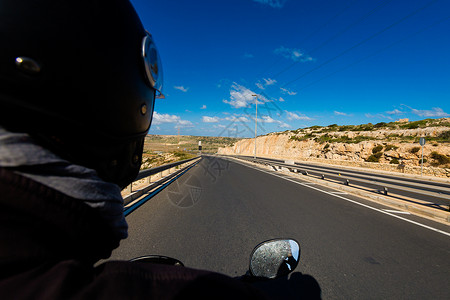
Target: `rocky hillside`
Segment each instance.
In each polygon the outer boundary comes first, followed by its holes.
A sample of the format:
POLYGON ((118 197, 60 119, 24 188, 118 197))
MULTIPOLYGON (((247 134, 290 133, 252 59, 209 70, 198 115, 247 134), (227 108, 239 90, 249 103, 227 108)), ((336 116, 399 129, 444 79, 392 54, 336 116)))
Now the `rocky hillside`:
MULTIPOLYGON (((352 166, 359 166, 412 173, 420 172, 421 148, 419 144, 420 137, 427 139, 423 150, 424 158, 424 174, 445 177, 450 177, 450 117, 440 119, 428 119, 411 122, 405 119, 389 123, 385 123, 339 126, 335 124, 323 127, 318 126, 282 132, 271 133, 257 138, 257 156, 320 162, 352 166)), ((220 148, 218 154, 228 154, 254 155, 254 139, 244 139, 237 142, 231 147, 220 148)))

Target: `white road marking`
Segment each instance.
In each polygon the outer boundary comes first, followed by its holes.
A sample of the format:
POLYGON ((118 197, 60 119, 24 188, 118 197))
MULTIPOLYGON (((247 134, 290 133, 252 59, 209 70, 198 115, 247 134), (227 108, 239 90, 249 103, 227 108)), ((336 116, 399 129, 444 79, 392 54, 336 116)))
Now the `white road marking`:
POLYGON ((339 194, 346 195, 349 193, 343 192, 329 192, 332 194, 339 194))
POLYGON ((430 230, 443 234, 450 237, 450 233, 435 228, 424 224, 407 219, 386 211, 349 199, 339 195, 328 192, 316 187, 309 185, 306 183, 302 183, 289 178, 280 176, 275 173, 271 173, 255 167, 244 164, 240 162, 236 162, 247 167, 249 167, 262 172, 278 177, 297 184, 322 192, 341 199, 370 209, 410 223, 430 230))
POLYGON ((410 215, 411 213, 403 211, 395 210, 383 209, 383 211, 390 212, 390 213, 403 214, 410 215))

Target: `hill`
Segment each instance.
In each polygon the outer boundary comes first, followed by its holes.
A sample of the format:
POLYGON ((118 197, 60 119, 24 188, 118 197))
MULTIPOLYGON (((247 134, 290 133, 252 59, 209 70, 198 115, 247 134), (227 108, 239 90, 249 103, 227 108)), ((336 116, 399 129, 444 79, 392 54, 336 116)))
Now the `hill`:
MULTIPOLYGON (((440 119, 428 119, 410 122, 406 119, 388 123, 383 122, 375 124, 349 125, 339 126, 335 124, 327 126, 314 126, 307 128, 271 133, 257 138, 257 156, 290 159, 353 166, 368 167, 392 171, 396 171, 420 174, 421 150, 419 139, 424 136, 426 143, 423 150, 424 158, 424 174, 433 176, 450 177, 450 118, 442 118, 440 119)), ((218 153, 229 154, 254 155, 254 139, 242 139, 231 147, 222 147, 218 153)))
POLYGON ((226 137, 191 136, 182 135, 148 135, 145 139, 144 146, 143 161, 141 169, 146 169, 173 162, 190 158, 198 155, 198 144, 200 140, 202 143, 202 153, 216 153, 220 147, 225 147, 233 145, 238 139, 226 137))

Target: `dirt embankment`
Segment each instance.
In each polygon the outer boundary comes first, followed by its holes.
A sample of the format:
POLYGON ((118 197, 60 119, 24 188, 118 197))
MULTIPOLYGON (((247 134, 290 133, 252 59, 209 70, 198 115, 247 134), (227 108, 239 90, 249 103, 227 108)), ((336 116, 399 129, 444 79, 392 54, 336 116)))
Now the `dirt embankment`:
MULTIPOLYGON (((304 161, 309 161, 341 165, 372 168, 377 169, 415 174, 421 174, 421 166, 422 149, 418 142, 421 136, 427 140, 423 149, 424 165, 423 174, 431 176, 450 177, 450 118, 433 120, 426 120, 411 122, 398 122, 360 125, 356 126, 342 126, 332 125, 325 127, 314 126, 309 128, 273 133, 258 137, 256 142, 257 156, 304 161)), ((218 149, 220 154, 254 155, 254 139, 244 139, 237 142, 232 146, 218 149)))

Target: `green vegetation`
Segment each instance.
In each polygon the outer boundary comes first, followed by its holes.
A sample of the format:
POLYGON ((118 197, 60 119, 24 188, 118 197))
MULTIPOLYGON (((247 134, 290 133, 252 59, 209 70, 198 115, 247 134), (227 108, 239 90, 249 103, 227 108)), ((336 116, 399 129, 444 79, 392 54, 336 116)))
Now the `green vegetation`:
POLYGON ((376 145, 372 150, 372 152, 373 154, 369 156, 366 160, 368 162, 379 162, 380 159, 383 154, 381 151, 382 151, 383 147, 382 145, 376 145))
MULTIPOLYGON (((445 127, 450 127, 450 122, 446 121, 446 119, 426 119, 422 120, 409 122, 398 123, 400 122, 379 122, 374 125, 370 123, 358 125, 344 125, 340 126, 336 124, 332 124, 327 126, 319 126, 317 125, 301 129, 293 130, 288 131, 295 134, 303 133, 306 130, 314 131, 316 133, 325 133, 335 131, 343 132, 346 131, 360 132, 361 131, 372 131, 382 129, 392 130, 395 129, 411 129, 442 126, 445 127)), ((445 140, 449 141, 450 137, 450 132, 446 132, 448 133, 438 138, 441 140, 445 140)), ((395 134, 390 136, 393 138, 407 138, 397 134, 395 134)))
POLYGON ((415 153, 420 152, 418 151, 422 148, 420 147, 414 147, 410 149, 410 153, 415 154, 415 153))
POLYGON ((370 155, 366 160, 366 162, 379 162, 379 158, 381 158, 376 156, 377 155, 370 155))
POLYGON ((216 153, 219 147, 223 147, 232 146, 240 138, 218 137, 189 136, 163 135, 147 135, 144 144, 144 150, 142 162, 142 168, 151 168, 177 161, 188 159, 198 155, 198 142, 202 141, 202 153, 216 153))
POLYGON ((178 161, 183 160, 189 159, 194 157, 197 155, 191 152, 180 151, 176 151, 172 153, 174 154, 173 155, 178 158, 177 159, 178 161))
POLYGON ((383 146, 382 145, 378 145, 376 146, 372 149, 372 153, 375 154, 383 150, 383 146))
POLYGON ((443 142, 450 142, 450 130, 443 132, 439 135, 438 136, 436 140, 436 141, 443 142))
POLYGON ((393 158, 390 162, 390 164, 399 164, 399 162, 397 158, 393 158))
POLYGON ((375 123, 374 128, 382 128, 387 126, 387 123, 383 122, 381 122, 376 124, 375 123))
POLYGON ((433 120, 431 119, 425 119, 423 120, 410 122, 405 124, 400 125, 400 128, 403 129, 412 129, 423 128, 428 127, 428 124, 431 124, 433 120))
POLYGON ((351 125, 346 125, 339 127, 339 131, 352 131, 355 126, 351 125))
POLYGON ((162 153, 158 154, 150 154, 144 153, 143 156, 142 162, 141 169, 149 168, 153 168, 162 165, 191 158, 195 157, 197 154, 192 152, 180 151, 173 151, 175 152, 171 152, 163 154, 162 153))
POLYGON ((231 146, 240 139, 239 138, 221 137, 193 136, 175 135, 146 135, 144 146, 144 153, 151 154, 165 153, 181 151, 198 153, 198 142, 201 141, 204 154, 205 153, 213 153, 217 152, 218 148, 223 147, 231 146))
MULTIPOLYGON (((407 133, 395 133, 387 134, 384 138, 380 139, 370 136, 361 133, 383 129, 386 130, 398 130, 411 129, 442 126, 440 127, 450 127, 450 123, 445 119, 426 119, 417 121, 400 123, 398 122, 380 122, 373 125, 372 123, 357 125, 344 125, 340 126, 336 124, 332 124, 327 126, 313 126, 301 129, 284 131, 284 133, 291 133, 296 134, 290 137, 290 140, 297 141, 305 141, 313 139, 319 143, 358 143, 364 141, 371 141, 381 140, 384 142, 411 143, 418 143, 420 138, 415 132, 410 135, 407 133), (360 132, 356 137, 350 138, 346 135, 338 136, 332 132, 360 132)), ((446 130, 435 137, 426 137, 427 141, 435 145, 439 143, 450 143, 450 130, 446 130)), ((384 151, 395 150, 399 147, 387 144, 384 151)))
POLYGON ((399 148, 400 147, 393 145, 389 144, 385 146, 385 151, 395 150, 399 148))
POLYGON ((359 143, 363 141, 376 140, 378 140, 376 138, 367 136, 356 136, 355 138, 351 138, 346 135, 345 135, 338 137, 327 134, 324 134, 320 136, 316 137, 316 133, 309 133, 302 136, 292 136, 291 135, 290 140, 299 141, 306 141, 312 139, 317 142, 321 144, 326 143, 359 143))
MULTIPOLYGON (((428 147, 438 147, 443 143, 447 144, 450 143, 450 118, 443 118, 441 119, 427 119, 410 122, 381 122, 374 124, 371 123, 359 125, 341 125, 333 124, 326 126, 312 126, 307 128, 285 131, 290 134, 295 134, 290 136, 290 141, 313 141, 323 145, 321 154, 329 152, 333 143, 355 144, 365 141, 375 141, 375 145, 371 151, 371 155, 364 160, 368 162, 386 162, 396 165, 400 165, 400 160, 387 153, 390 151, 399 149, 398 143, 416 144, 407 148, 406 151, 419 156, 421 148, 419 145, 419 140, 423 131, 411 130, 412 129, 434 127, 448 127, 437 129, 437 136, 429 136, 433 130, 424 131, 428 147), (378 131, 377 133, 367 133, 365 132, 378 131), (395 133, 389 130, 400 130, 395 133)), ((428 165, 450 167, 450 155, 445 154, 441 154, 435 151, 428 157, 428 165)), ((421 163, 421 159, 419 159, 419 164, 421 163)), ((427 162, 425 158, 423 162, 427 162)))
POLYGON ((292 136, 291 135, 290 140, 299 141, 306 141, 314 137, 316 135, 313 133, 309 133, 307 134, 306 134, 302 136, 292 136))
POLYGON ((443 165, 450 164, 450 157, 446 155, 438 153, 439 152, 433 151, 430 156, 434 160, 433 164, 436 165, 443 165))

